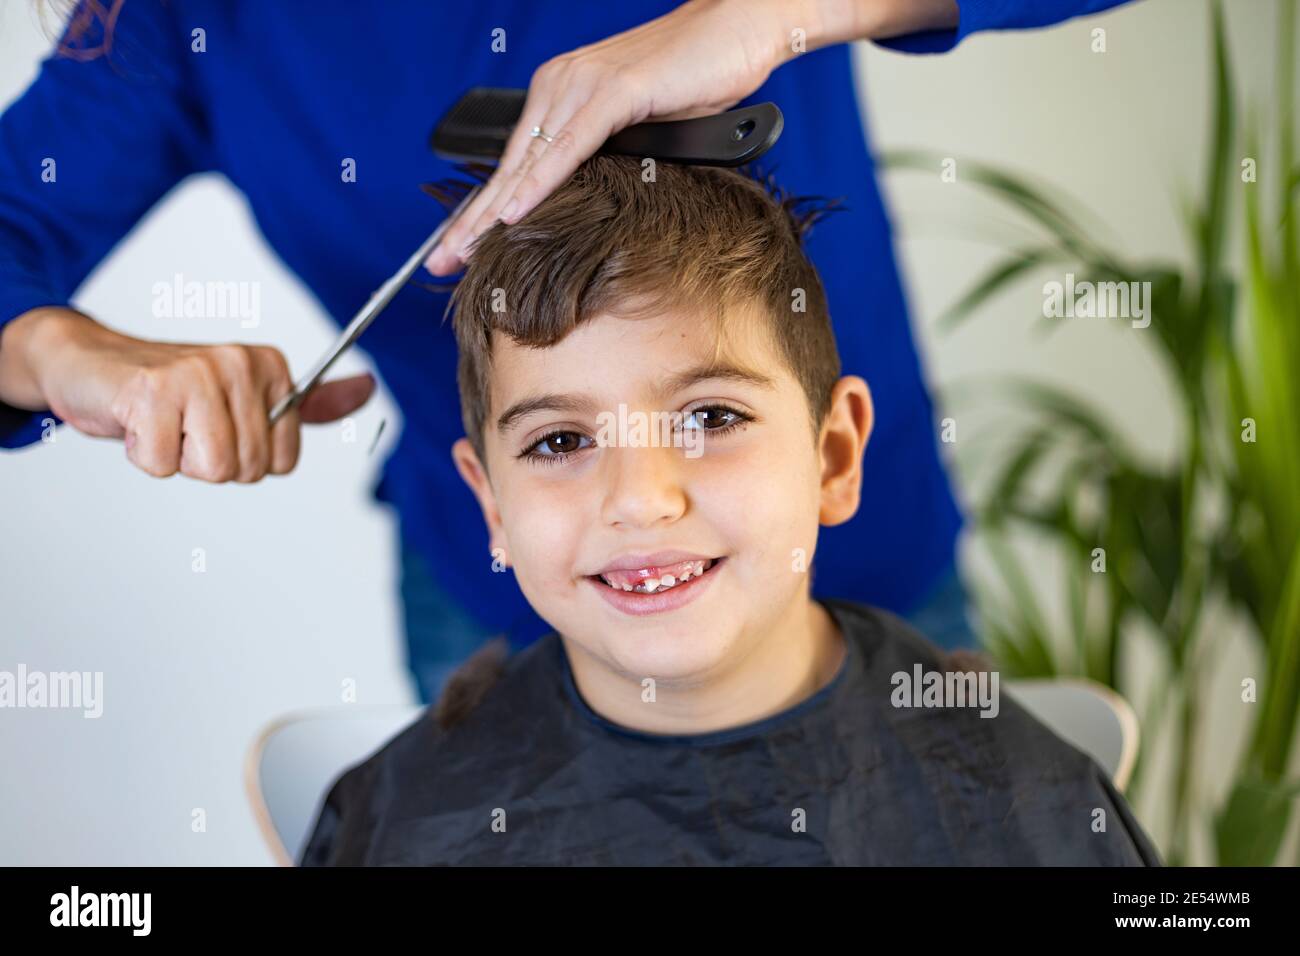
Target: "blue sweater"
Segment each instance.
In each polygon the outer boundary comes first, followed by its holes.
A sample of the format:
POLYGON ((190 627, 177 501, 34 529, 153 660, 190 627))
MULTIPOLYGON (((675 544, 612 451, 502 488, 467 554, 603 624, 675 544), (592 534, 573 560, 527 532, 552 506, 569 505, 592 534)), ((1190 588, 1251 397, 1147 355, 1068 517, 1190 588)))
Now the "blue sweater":
MULTIPOLYGON (((443 212, 417 186, 455 173, 426 146, 432 124, 472 85, 524 87, 543 60, 658 17, 676 5, 672 0, 393 1, 375 5, 319 0, 310 4, 221 0, 126 0, 114 35, 112 56, 85 63, 50 57, 29 89, 0 117, 0 324, 40 305, 68 305, 85 277, 167 192, 191 174, 218 171, 243 192, 268 243, 336 321, 345 322, 430 232, 443 212), (42 182, 44 158, 57 159, 57 184, 42 182), (507 52, 491 52, 492 30, 506 29, 507 52), (341 180, 343 158, 356 159, 356 182, 341 180), (191 49, 194 29, 206 30, 206 51, 191 49)), ((813 591, 908 613, 953 561, 961 518, 938 454, 935 413, 925 387, 852 79, 849 47, 843 45, 803 55, 782 67, 747 102, 774 101, 785 112, 785 132, 763 163, 791 193, 843 196, 848 209, 817 224, 807 246, 825 284, 845 371, 865 377, 873 390, 878 419, 865 456, 862 508, 852 522, 822 531, 813 591)), ((442 584, 485 624, 523 643, 549 629, 531 611, 510 575, 492 573, 479 509, 454 468, 448 449, 461 434, 454 336, 442 317, 446 297, 410 285, 360 340, 404 413, 405 427, 374 494, 398 508, 403 532, 427 558, 442 584)), ((960 0, 961 26, 892 40, 882 45, 917 53, 943 52, 976 31, 1040 26, 1114 6, 1122 0, 960 0)), ((0 405, 0 448, 35 443, 46 412, 30 413, 0 405)))

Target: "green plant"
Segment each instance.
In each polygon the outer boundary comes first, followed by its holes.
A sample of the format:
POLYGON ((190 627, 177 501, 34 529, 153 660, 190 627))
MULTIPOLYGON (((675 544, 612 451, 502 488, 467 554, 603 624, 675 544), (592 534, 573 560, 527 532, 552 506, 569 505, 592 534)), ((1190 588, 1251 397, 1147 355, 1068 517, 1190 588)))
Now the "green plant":
MULTIPOLYGON (((1193 827, 1201 824, 1192 787, 1204 686, 1218 643, 1205 631, 1204 612, 1212 602, 1223 602, 1248 620, 1266 658, 1251 735, 1229 796, 1214 818, 1214 836, 1220 864, 1273 864, 1300 786, 1286 777, 1300 709, 1300 308, 1300 267, 1296 237, 1300 178, 1293 146, 1295 0, 1279 0, 1275 162, 1259 164, 1259 183, 1248 177, 1259 137, 1253 120, 1239 127, 1221 8, 1212 3, 1214 90, 1206 183, 1198 204, 1188 203, 1186 218, 1195 256, 1190 266, 1132 262, 1099 244, 1048 191, 1023 178, 967 160, 962 177, 1013 206, 1045 235, 1001 260, 940 318, 941 329, 966 321, 993 295, 1044 266, 1067 266, 1090 282, 1149 282, 1154 350, 1171 375, 1182 424, 1182 453, 1172 465, 1147 462, 1085 401, 1042 381, 1003 382, 980 391, 1014 401, 1032 416, 992 475, 974 510, 975 530, 998 570, 998 586, 976 591, 984 641, 1003 667, 1018 677, 1081 673, 1135 698, 1139 689, 1125 687, 1119 664, 1139 628, 1161 636, 1164 670, 1145 694, 1144 733, 1148 740, 1167 732, 1176 743, 1173 820, 1166 859, 1185 863, 1193 827), (1064 558, 1065 628, 1052 624, 1010 540, 1027 531, 1064 558), (1245 265, 1240 283, 1229 274, 1223 258, 1236 189, 1244 193, 1245 265), (1238 143, 1244 141, 1249 155, 1239 160, 1238 143)), ((887 168, 938 169, 940 157, 918 152, 892 152, 881 158, 887 168)), ((1139 761, 1130 789, 1142 787, 1147 761, 1139 761)))

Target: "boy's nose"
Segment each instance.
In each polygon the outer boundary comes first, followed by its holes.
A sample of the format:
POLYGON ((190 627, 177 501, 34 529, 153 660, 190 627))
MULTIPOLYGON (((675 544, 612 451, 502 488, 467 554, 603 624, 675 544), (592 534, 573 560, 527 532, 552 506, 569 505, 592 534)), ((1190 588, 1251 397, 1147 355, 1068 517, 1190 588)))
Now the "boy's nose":
POLYGON ((603 458, 606 486, 602 509, 602 519, 607 524, 639 528, 650 527, 659 522, 671 522, 680 517, 686 509, 687 498, 680 471, 682 450, 669 447, 614 447, 603 458))

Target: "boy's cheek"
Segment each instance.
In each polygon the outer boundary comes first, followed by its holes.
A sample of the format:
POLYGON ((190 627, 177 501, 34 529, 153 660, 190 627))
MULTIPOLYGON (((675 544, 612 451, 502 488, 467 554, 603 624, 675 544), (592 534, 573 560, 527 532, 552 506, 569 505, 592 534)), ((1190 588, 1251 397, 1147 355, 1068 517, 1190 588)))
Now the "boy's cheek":
POLYGON ((582 529, 586 523, 551 491, 545 494, 529 494, 522 492, 509 496, 509 502, 502 505, 501 512, 504 535, 514 544, 511 553, 517 576, 525 577, 539 587, 552 587, 570 579, 580 570, 576 565, 580 548, 582 529))
POLYGON ((723 502, 730 510, 753 514, 793 514, 805 510, 816 501, 820 482, 815 456, 808 455, 807 460, 776 450, 782 446, 777 442, 755 443, 741 447, 708 451, 691 465, 689 479, 699 501, 723 502))
MULTIPOLYGON (((806 571, 818 538, 820 501, 819 477, 814 464, 797 465, 792 459, 780 463, 751 461, 738 468, 720 472, 698 488, 697 499, 714 529, 725 536, 724 543, 749 555, 750 560, 737 565, 735 571, 779 586, 775 579, 806 571)), ((760 581, 750 581, 750 586, 761 587, 760 581)))

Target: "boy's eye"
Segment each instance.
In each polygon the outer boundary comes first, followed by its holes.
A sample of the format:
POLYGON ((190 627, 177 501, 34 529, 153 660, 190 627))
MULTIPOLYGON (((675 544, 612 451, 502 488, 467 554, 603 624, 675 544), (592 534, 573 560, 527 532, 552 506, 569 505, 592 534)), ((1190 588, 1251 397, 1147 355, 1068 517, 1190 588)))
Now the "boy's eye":
POLYGON ((720 430, 737 423, 746 417, 742 414, 724 406, 707 406, 692 410, 684 416, 683 428, 698 428, 702 430, 720 430))
POLYGON ((561 458, 589 446, 582 443, 589 440, 584 435, 573 431, 555 431, 544 436, 524 450, 523 456, 527 457, 551 459, 556 458, 561 458))

